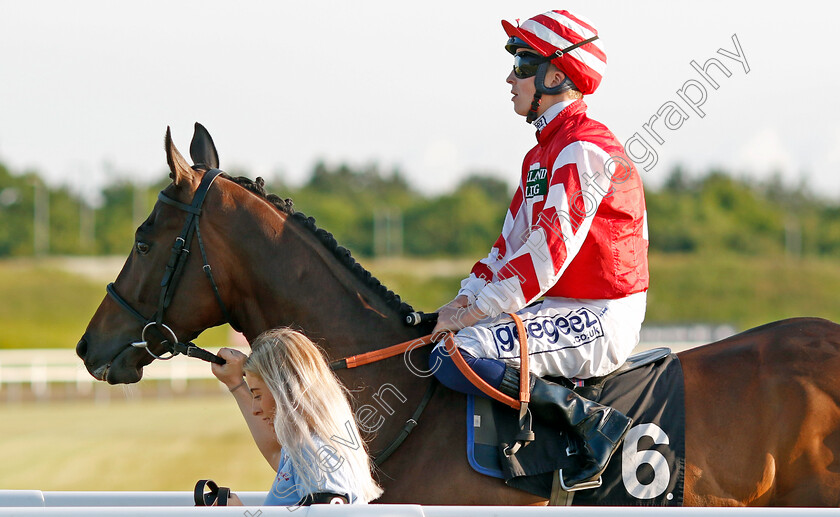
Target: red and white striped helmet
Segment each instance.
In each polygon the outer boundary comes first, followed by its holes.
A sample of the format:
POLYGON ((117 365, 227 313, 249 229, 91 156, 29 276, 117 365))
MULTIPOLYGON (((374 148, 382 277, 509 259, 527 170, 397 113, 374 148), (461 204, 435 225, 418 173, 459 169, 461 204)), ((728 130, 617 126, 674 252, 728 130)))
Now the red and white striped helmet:
POLYGON ((546 57, 555 54, 559 55, 552 61, 574 84, 583 94, 591 94, 597 89, 605 72, 606 66, 606 57, 601 42, 597 38, 597 32, 586 19, 572 14, 564 10, 554 10, 535 16, 516 26, 502 19, 502 25, 508 36, 520 39, 533 49, 546 57), (580 44, 594 37, 595 40, 580 44), (569 47, 575 47, 566 52, 569 47))

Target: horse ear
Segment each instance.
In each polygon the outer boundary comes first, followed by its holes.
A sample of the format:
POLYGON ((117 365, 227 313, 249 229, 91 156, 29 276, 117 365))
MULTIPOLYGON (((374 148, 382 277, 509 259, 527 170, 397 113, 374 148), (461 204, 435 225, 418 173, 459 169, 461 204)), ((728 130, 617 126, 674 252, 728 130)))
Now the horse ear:
POLYGON ((203 164, 208 169, 219 168, 219 159, 217 151, 213 141, 209 133, 204 126, 197 122, 195 124, 194 135, 190 147, 190 155, 195 165, 203 164))
POLYGON ((170 168, 170 177, 177 187, 184 183, 189 181, 194 174, 193 170, 185 160, 175 146, 172 140, 170 128, 168 126, 165 138, 165 147, 168 164, 170 168))

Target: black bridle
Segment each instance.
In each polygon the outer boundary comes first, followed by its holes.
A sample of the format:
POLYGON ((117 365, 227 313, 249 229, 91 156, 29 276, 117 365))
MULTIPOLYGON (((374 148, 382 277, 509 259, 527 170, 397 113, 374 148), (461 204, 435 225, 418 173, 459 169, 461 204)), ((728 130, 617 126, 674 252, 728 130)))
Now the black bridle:
POLYGON ((181 354, 218 364, 225 364, 225 360, 212 353, 197 346, 193 342, 181 343, 172 329, 163 322, 165 311, 170 305, 190 254, 189 247, 195 234, 203 262, 203 269, 208 279, 226 322, 231 322, 230 315, 222 299, 208 262, 199 227, 199 220, 206 195, 215 180, 223 171, 216 169, 209 169, 204 175, 196 191, 191 204, 182 203, 167 196, 162 190, 158 196, 158 200, 187 213, 186 219, 180 235, 175 239, 162 281, 157 310, 151 318, 146 318, 117 293, 113 283, 108 284, 106 291, 116 302, 143 325, 139 341, 128 346, 143 348, 156 359, 167 360, 181 354), (157 329, 164 338, 161 343, 166 350, 165 354, 157 355, 149 349, 146 334, 151 327, 157 329), (165 357, 166 352, 171 355, 165 357))
MULTIPOLYGON (((127 346, 143 348, 155 359, 168 360, 180 354, 218 364, 225 364, 225 360, 191 342, 186 343, 180 342, 172 329, 163 323, 164 313, 170 304, 190 253, 189 246, 195 233, 203 262, 203 269, 208 279, 226 322, 231 323, 230 315, 222 299, 208 262, 199 227, 199 220, 206 195, 215 180, 223 171, 216 169, 209 169, 205 174, 196 191, 191 204, 182 203, 167 196, 161 191, 158 196, 159 201, 179 209, 187 213, 186 220, 179 236, 175 239, 161 284, 161 291, 156 312, 151 318, 146 318, 117 293, 113 283, 107 284, 106 291, 116 302, 143 325, 140 340, 127 346), (170 355, 157 355, 150 350, 146 338, 147 330, 154 327, 165 337, 170 336, 172 340, 163 339, 161 343, 170 355)), ((376 465, 381 465, 396 451, 418 424, 420 418, 435 392, 437 381, 432 380, 416 409, 397 435, 375 458, 376 465)), ((422 315, 422 313, 412 313, 406 323, 410 325, 415 325, 422 321, 434 321, 435 315, 422 315)), ((332 371, 348 367, 346 359, 341 366, 337 363, 330 364, 332 371)))

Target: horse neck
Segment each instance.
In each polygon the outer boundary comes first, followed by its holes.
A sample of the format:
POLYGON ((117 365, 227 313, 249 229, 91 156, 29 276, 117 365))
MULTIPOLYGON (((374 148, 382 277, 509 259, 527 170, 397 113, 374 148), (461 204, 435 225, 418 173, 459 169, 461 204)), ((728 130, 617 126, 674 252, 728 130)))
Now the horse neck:
MULTIPOLYGON (((260 222, 245 229, 237 223, 237 235, 250 235, 249 242, 257 241, 250 232, 263 231, 265 246, 244 246, 235 252, 239 275, 232 280, 241 294, 238 301, 231 304, 235 319, 249 340, 268 329, 279 326, 288 326, 299 329, 324 349, 330 361, 416 339, 423 334, 424 329, 406 326, 397 310, 354 274, 306 228, 294 221, 285 218, 270 225, 260 222)), ((376 424, 369 447, 374 452, 383 449, 397 434, 425 394, 431 378, 416 373, 427 368, 429 349, 425 347, 408 354, 352 369, 338 371, 338 375, 354 398, 360 427, 364 429, 366 422, 376 424), (407 368, 416 375, 407 375, 407 368)))
POLYGON ((331 355, 351 355, 419 337, 421 330, 405 326, 398 311, 340 261, 308 228, 272 209, 268 214, 264 210, 248 225, 237 224, 235 233, 248 237, 234 250, 231 271, 238 271, 232 280, 238 299, 231 302, 234 319, 250 341, 265 330, 279 326, 288 326, 302 330, 314 341, 327 348, 331 355), (263 238, 255 238, 255 232, 261 233, 263 238), (252 242, 267 243, 255 247, 252 242))

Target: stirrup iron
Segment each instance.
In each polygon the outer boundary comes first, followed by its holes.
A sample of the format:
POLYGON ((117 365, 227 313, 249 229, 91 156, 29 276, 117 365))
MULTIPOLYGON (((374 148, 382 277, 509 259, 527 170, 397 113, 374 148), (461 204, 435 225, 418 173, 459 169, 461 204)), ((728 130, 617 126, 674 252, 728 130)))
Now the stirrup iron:
POLYGON ((582 482, 575 485, 571 487, 566 486, 563 476, 562 468, 558 472, 559 482, 562 489, 567 492, 573 492, 577 491, 593 489, 598 488, 602 485, 602 477, 600 476, 594 480, 582 482))

